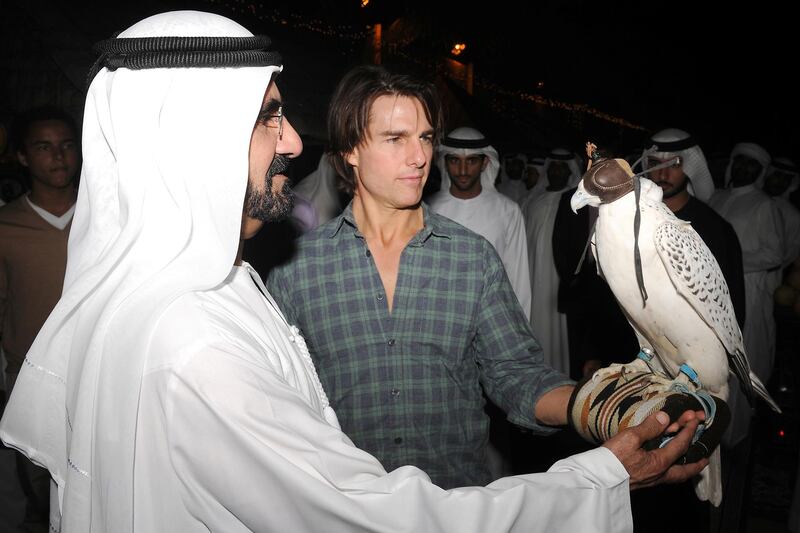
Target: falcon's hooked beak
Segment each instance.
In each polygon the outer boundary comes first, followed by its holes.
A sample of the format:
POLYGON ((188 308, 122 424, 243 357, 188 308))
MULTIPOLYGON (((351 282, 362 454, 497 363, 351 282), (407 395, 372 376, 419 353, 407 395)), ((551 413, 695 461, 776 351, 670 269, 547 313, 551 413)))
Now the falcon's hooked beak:
POLYGON ((599 207, 601 203, 601 199, 597 196, 591 194, 586 191, 583 185, 583 180, 581 180, 576 191, 572 197, 570 203, 572 211, 577 214, 577 210, 587 205, 595 207, 599 207))

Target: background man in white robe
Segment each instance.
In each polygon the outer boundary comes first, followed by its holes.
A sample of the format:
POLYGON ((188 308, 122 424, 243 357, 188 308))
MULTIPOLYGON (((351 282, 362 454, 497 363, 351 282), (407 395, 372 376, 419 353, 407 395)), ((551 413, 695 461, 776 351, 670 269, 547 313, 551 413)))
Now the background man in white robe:
POLYGON ((523 178, 525 183, 526 190, 520 202, 521 207, 544 190, 544 181, 542 178, 544 171, 544 163, 545 159, 542 157, 528 156, 528 161, 526 165, 523 178))
POLYGON ((438 213, 455 221, 487 239, 499 254, 514 291, 526 316, 531 317, 531 289, 525 229, 519 205, 495 190, 494 182, 499 170, 498 154, 481 132, 472 128, 462 127, 449 132, 440 146, 437 155, 437 162, 442 179, 441 191, 430 199, 431 208, 438 213))
POLYGON ((388 474, 373 457, 356 448, 340 430, 298 330, 289 325, 252 269, 239 261, 243 240, 258 230, 263 221, 287 215, 292 207, 284 171, 303 146, 283 112, 280 93, 271 79, 281 69, 279 57, 238 24, 219 16, 195 12, 174 12, 146 18, 103 45, 104 54, 89 90, 84 126, 85 158, 63 295, 29 353, 0 427, 2 440, 48 468, 57 486, 53 530, 68 532, 343 531, 630 530, 627 488, 695 475, 704 464, 668 467, 684 452, 698 421, 693 413, 684 414, 680 435, 663 449, 645 453, 640 444, 665 430, 662 413, 595 450, 555 465, 550 473, 503 479, 487 487, 444 491, 431 484, 423 472, 408 466, 388 474), (137 51, 149 45, 129 38, 176 36, 156 43, 164 53, 149 54, 143 71, 137 51))
POLYGON ((496 188, 497 191, 511 199, 520 206, 528 191, 524 177, 528 159, 525 154, 517 153, 504 156, 500 170, 499 182, 496 188))
POLYGON ((552 367, 566 374, 570 374, 570 368, 566 316, 557 310, 557 300, 559 280, 554 261, 552 241, 554 224, 560 198, 563 191, 576 186, 583 174, 578 158, 567 150, 558 148, 551 151, 545 161, 543 175, 538 179, 542 184, 542 190, 536 197, 532 196, 523 206, 523 216, 526 228, 530 270, 530 283, 532 295, 531 325, 543 349, 545 360, 552 367))
MULTIPOLYGON (((784 240, 780 216, 774 202, 761 189, 765 175, 771 161, 769 154, 759 145, 752 143, 739 143, 732 150, 731 159, 726 171, 727 189, 716 191, 709 204, 732 225, 739 239, 742 250, 745 282, 746 318, 743 337, 749 361, 752 369, 764 383, 768 382, 773 364, 775 344, 775 328, 772 292, 775 288, 772 273, 782 266, 784 240)), ((729 442, 732 446, 745 437, 749 429, 749 409, 737 409, 738 403, 748 404, 735 386, 729 401, 733 416, 728 432, 729 442), (738 416, 738 412, 747 412, 748 416, 738 416)))
MULTIPOLYGON (((800 172, 792 159, 781 157, 773 160, 767 172, 763 186, 763 190, 773 199, 779 212, 783 226, 784 241, 783 260, 783 267, 789 266, 800 254, 800 211, 790 200, 790 195, 800 187, 800 172)), ((778 282, 782 281, 782 271, 777 271, 778 282)))
MULTIPOLYGON (((745 295, 745 322, 743 330, 743 339, 752 371, 766 384, 769 380, 774 361, 776 327, 773 315, 773 296, 776 274, 783 262, 784 242, 781 219, 774 201, 761 190, 771 158, 764 148, 754 143, 740 143, 734 146, 725 175, 726 189, 716 191, 709 204, 732 225, 741 245, 743 262, 745 295)), ((738 525, 745 496, 746 476, 751 461, 752 433, 751 423, 753 410, 738 385, 730 387, 729 406, 731 410, 731 422, 723 439, 725 455, 723 469, 727 476, 721 515, 717 517, 722 532, 738 525)))
POLYGON ((715 191, 712 177, 707 165, 703 151, 690 134, 680 129, 668 128, 653 135, 650 140, 651 144, 642 154, 644 169, 651 168, 673 160, 673 165, 658 169, 647 176, 663 189, 663 202, 678 218, 691 222, 693 227, 710 249, 719 264, 726 281, 740 328, 745 324, 745 296, 741 247, 733 227, 707 204, 715 191))

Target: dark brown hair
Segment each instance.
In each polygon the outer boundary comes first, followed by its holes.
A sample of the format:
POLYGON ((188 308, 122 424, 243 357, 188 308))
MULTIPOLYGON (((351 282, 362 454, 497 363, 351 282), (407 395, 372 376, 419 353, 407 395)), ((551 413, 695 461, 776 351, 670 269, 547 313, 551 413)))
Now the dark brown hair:
POLYGON ((327 118, 329 144, 328 149, 332 163, 340 179, 340 187, 351 196, 355 189, 355 175, 352 167, 345 158, 359 145, 365 141, 367 133, 371 108, 377 98, 386 95, 395 95, 418 99, 434 132, 434 145, 438 144, 442 127, 442 112, 438 92, 433 84, 405 74, 393 73, 381 66, 363 65, 350 70, 339 83, 332 97, 327 118))
POLYGON ((73 117, 68 113, 62 109, 51 105, 47 105, 30 109, 15 117, 11 127, 11 145, 14 150, 24 153, 26 152, 25 144, 33 124, 37 122, 48 121, 59 121, 65 123, 70 129, 75 137, 75 143, 80 144, 80 131, 73 117))

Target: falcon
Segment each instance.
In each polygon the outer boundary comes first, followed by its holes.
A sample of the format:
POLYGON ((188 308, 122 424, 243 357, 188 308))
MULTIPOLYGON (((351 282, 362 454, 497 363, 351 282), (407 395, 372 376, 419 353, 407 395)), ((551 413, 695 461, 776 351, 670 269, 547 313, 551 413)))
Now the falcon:
MULTIPOLYGON (((605 279, 634 330, 641 348, 640 357, 625 366, 632 372, 651 370, 672 379, 690 390, 705 390, 725 401, 728 397, 728 375, 733 371, 751 404, 760 395, 776 412, 781 411, 756 375, 751 371, 725 279, 715 258, 690 223, 678 219, 662 202, 662 190, 650 180, 634 175, 628 163, 620 159, 604 159, 591 164, 570 201, 574 212, 586 205, 598 207, 599 211, 591 242, 599 274, 605 279)), ((698 496, 717 505, 721 500, 718 453, 717 449, 697 488, 698 496)))

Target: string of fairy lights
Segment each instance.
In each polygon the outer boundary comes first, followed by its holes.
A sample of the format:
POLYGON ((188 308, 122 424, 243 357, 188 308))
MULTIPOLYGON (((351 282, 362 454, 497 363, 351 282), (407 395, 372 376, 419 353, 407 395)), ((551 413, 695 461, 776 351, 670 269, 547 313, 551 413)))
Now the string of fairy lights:
POLYGON ((648 131, 648 129, 640 125, 635 124, 625 119, 603 112, 585 104, 572 104, 545 97, 541 95, 528 93, 520 90, 513 91, 503 88, 496 84, 476 77, 476 84, 480 86, 483 90, 488 91, 508 97, 530 102, 569 112, 586 114, 605 121, 630 129, 642 131, 648 131))
POLYGON ((332 25, 317 18, 309 18, 305 15, 294 13, 283 13, 277 9, 271 9, 265 8, 263 3, 246 0, 205 0, 207 3, 223 7, 234 13, 239 13, 249 15, 263 22, 269 22, 282 26, 308 31, 323 36, 355 44, 359 44, 371 36, 373 31, 371 26, 337 25, 332 25))
MULTIPOLYGON (((222 7, 232 12, 254 17, 258 20, 293 29, 303 30, 328 38, 336 39, 352 51, 361 48, 366 39, 372 39, 374 32, 373 27, 368 25, 334 25, 320 19, 294 13, 284 13, 277 9, 265 8, 263 3, 246 0, 204 0, 210 4, 222 7)), ((511 90, 476 74, 474 78, 474 85, 491 95, 540 105, 578 115, 586 115, 625 128, 641 131, 648 131, 645 127, 581 103, 568 103, 522 90, 511 90)), ((434 63, 405 53, 402 48, 412 41, 408 40, 403 42, 393 42, 385 47, 390 53, 418 66, 452 77, 450 73, 440 68, 434 63)), ((452 48, 460 53, 465 47, 465 43, 458 43, 452 48)), ((359 0, 361 7, 367 7, 369 0, 359 0)))

